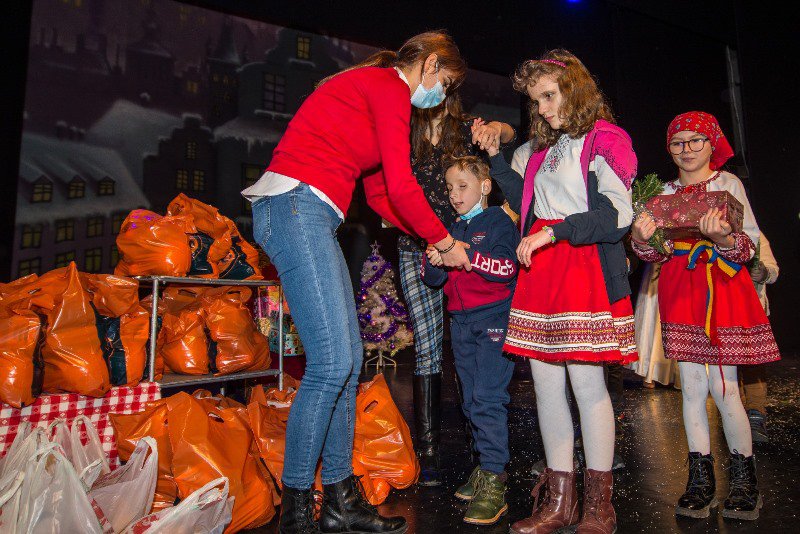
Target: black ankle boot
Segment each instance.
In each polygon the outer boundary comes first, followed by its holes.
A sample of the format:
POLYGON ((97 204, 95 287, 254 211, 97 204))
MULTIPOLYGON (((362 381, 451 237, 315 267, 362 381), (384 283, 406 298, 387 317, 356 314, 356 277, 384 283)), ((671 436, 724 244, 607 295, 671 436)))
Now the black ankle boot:
POLYGON ((406 520, 402 517, 384 517, 364 498, 360 488, 360 480, 355 475, 351 476, 335 484, 323 485, 323 502, 319 525, 320 530, 324 533, 357 534, 377 533, 388 534, 401 534, 407 531, 406 520))
POLYGON ((689 470, 689 475, 685 493, 679 499, 675 514, 695 518, 705 518, 710 516, 710 509, 717 506, 718 502, 715 496, 716 489, 714 471, 714 460, 712 454, 702 455, 698 452, 690 452, 688 456, 689 470))
POLYGON ((760 509, 763 504, 761 495, 757 487, 755 459, 753 455, 746 458, 735 451, 730 457, 729 476, 729 493, 724 503, 724 507, 721 515, 726 518, 745 520, 754 520, 758 518, 760 509))
POLYGON ((311 489, 305 490, 299 490, 287 487, 284 484, 281 501, 281 513, 279 523, 279 534, 321 534, 317 524, 314 520, 314 493, 311 489))
POLYGON ((413 386, 416 434, 416 450, 420 463, 421 469, 418 484, 422 486, 436 486, 441 485, 439 457, 439 447, 441 424, 441 373, 429 375, 413 375, 413 386))

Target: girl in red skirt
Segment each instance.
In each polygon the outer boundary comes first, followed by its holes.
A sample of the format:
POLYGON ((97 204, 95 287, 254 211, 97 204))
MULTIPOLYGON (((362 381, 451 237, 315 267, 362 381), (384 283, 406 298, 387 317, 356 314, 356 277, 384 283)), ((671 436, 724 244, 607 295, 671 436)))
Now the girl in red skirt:
POLYGON ((678 179, 666 184, 663 195, 683 192, 728 191, 744 205, 744 231, 734 233, 717 208, 712 208, 701 218, 699 228, 704 238, 667 241, 668 254, 663 254, 648 246, 647 242, 657 228, 653 220, 646 212, 637 217, 632 230, 633 247, 639 257, 646 261, 662 263, 658 293, 665 357, 679 361, 683 400, 683 415, 689 450, 689 478, 686 491, 678 500, 676 514, 692 517, 709 517, 710 508, 717 506, 713 461, 711 454, 706 402, 710 392, 720 412, 725 436, 730 452, 730 490, 722 512, 723 517, 750 520, 758 518, 762 500, 757 488, 750 425, 739 395, 736 366, 770 362, 781 358, 768 321, 744 264, 754 256, 759 230, 741 182, 737 177, 720 168, 734 154, 714 116, 701 112, 689 112, 676 117, 668 127, 667 147, 679 171, 678 179))
POLYGON ((513 300, 504 350, 529 358, 535 386, 539 424, 544 444, 547 467, 533 490, 544 497, 536 499, 532 516, 513 525, 511 531, 520 534, 552 532, 580 522, 577 532, 613 532, 617 524, 611 500, 615 429, 613 411, 604 380, 604 362, 628 363, 636 360, 633 313, 629 295, 626 258, 622 240, 632 221, 630 186, 636 172, 636 160, 628 134, 613 124, 612 112, 587 69, 572 53, 557 49, 522 65, 514 76, 515 89, 529 95, 534 150, 527 165, 524 181, 491 146, 492 175, 501 187, 512 209, 520 213, 523 238, 516 253, 522 266, 513 300), (566 394, 567 372, 579 407, 586 462, 583 514, 579 521, 576 479, 573 464, 573 425, 566 394))

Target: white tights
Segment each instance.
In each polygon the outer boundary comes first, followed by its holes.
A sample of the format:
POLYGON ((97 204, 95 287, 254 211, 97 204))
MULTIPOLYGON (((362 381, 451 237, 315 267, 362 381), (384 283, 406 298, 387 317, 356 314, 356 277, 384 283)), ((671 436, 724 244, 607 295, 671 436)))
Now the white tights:
POLYGON ((752 456, 752 439, 749 421, 739 395, 736 366, 722 366, 722 376, 718 365, 710 365, 707 372, 706 365, 688 362, 679 362, 683 404, 683 416, 689 451, 705 455, 710 453, 710 437, 706 402, 710 392, 721 415, 725 437, 730 451, 735 451, 747 457, 752 456))
POLYGON ((530 363, 534 382, 539 424, 544 444, 547 466, 554 471, 573 472, 573 458, 574 436, 572 420, 566 394, 566 374, 568 370, 573 392, 579 409, 583 442, 587 467, 599 471, 611 471, 613 459, 615 433, 613 409, 605 383, 603 365, 597 364, 572 362, 564 363, 552 363, 531 359, 530 363))

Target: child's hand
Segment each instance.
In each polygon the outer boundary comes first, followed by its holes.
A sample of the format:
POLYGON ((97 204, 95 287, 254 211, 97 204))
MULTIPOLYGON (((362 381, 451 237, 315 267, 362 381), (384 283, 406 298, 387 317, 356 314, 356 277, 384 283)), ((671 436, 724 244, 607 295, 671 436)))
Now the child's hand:
POLYGON ((536 250, 552 242, 550 234, 543 230, 541 230, 533 234, 525 237, 521 241, 517 249, 517 257, 521 264, 526 267, 530 267, 532 253, 536 250))
POLYGON ((498 148, 502 129, 500 123, 494 122, 486 123, 481 119, 474 119, 471 129, 472 133, 472 144, 478 144, 480 149, 488 151, 490 146, 497 144, 498 148))
POLYGON ((631 235, 632 239, 637 242, 637 244, 646 247, 649 240, 655 232, 657 228, 655 221, 652 218, 646 211, 642 211, 635 219, 632 226, 631 235))
POLYGON ((498 154, 500 150, 500 140, 499 136, 494 137, 492 142, 485 149, 489 156, 492 157, 498 154))
POLYGON ((699 222, 699 228, 702 234, 709 238, 716 244, 724 248, 731 248, 734 244, 734 239, 730 236, 732 229, 729 223, 721 219, 723 213, 717 208, 710 208, 708 212, 702 216, 699 222))
POLYGON ((769 277, 769 273, 765 265, 761 261, 757 261, 754 266, 750 270, 750 275, 752 280, 757 283, 765 283, 769 277))
POLYGON ((426 248, 426 253, 430 262, 433 266, 440 267, 443 265, 443 261, 439 252, 433 245, 428 245, 427 250, 426 248))

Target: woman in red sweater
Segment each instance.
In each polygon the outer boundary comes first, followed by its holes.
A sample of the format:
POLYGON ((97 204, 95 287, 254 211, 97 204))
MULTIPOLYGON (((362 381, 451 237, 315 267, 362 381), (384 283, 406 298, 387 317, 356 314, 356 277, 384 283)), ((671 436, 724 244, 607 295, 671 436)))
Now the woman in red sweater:
POLYGON ((379 214, 407 233, 417 235, 439 249, 446 266, 471 269, 464 246, 449 234, 430 207, 410 168, 410 106, 428 108, 442 103, 446 92, 455 89, 465 77, 466 67, 453 40, 443 32, 427 32, 409 39, 397 53, 384 50, 358 65, 324 80, 301 106, 275 150, 270 165, 260 180, 242 193, 253 202, 254 236, 276 267, 306 353, 307 365, 304 378, 295 398, 287 425, 280 532, 360 532, 403 533, 408 528, 403 517, 382 518, 362 497, 352 470, 352 453, 356 389, 363 351, 349 271, 334 233, 346 214, 357 179, 363 179, 368 203, 379 214), (311 488, 321 454, 324 501, 318 524, 313 520, 311 488))

